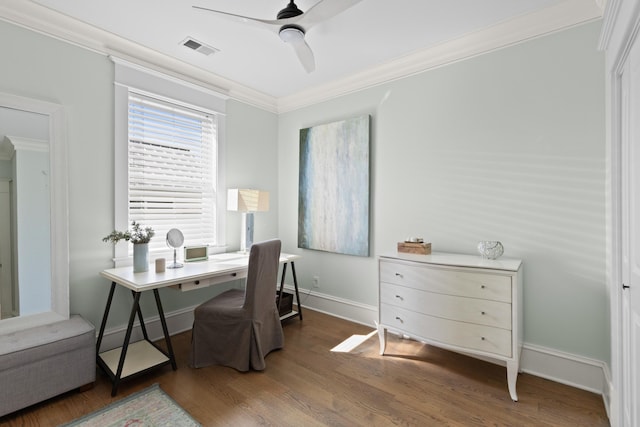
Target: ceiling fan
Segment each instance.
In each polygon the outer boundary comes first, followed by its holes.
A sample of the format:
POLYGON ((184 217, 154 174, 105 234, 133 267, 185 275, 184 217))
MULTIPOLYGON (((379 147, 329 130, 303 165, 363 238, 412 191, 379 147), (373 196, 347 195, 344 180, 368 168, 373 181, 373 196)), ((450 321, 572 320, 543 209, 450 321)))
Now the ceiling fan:
POLYGON ((255 24, 265 29, 276 32, 285 43, 291 45, 305 70, 309 73, 315 70, 315 59, 311 49, 305 40, 305 33, 315 25, 331 18, 363 0, 320 0, 304 13, 295 5, 294 1, 290 0, 289 4, 277 13, 277 19, 273 20, 254 18, 206 8, 199 6, 192 6, 194 8, 238 18, 243 22, 255 24))

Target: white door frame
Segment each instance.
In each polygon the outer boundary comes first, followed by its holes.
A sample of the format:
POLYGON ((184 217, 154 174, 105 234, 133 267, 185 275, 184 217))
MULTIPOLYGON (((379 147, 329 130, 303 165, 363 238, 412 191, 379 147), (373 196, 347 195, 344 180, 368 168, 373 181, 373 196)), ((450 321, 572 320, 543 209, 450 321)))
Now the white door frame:
POLYGON ((607 102, 609 134, 607 147, 609 190, 610 197, 608 209, 609 219, 608 223, 609 229, 607 246, 608 258, 608 283, 611 317, 611 383, 609 389, 604 393, 608 395, 609 418, 612 426, 624 426, 624 401, 630 396, 624 396, 622 388, 623 380, 622 363, 623 359, 622 348, 622 303, 623 299, 622 278, 622 212, 621 208, 622 198, 621 160, 622 138, 621 118, 622 114, 622 90, 621 77, 632 43, 640 31, 640 0, 608 0, 603 20, 600 48, 606 51, 606 62, 608 98, 607 102))

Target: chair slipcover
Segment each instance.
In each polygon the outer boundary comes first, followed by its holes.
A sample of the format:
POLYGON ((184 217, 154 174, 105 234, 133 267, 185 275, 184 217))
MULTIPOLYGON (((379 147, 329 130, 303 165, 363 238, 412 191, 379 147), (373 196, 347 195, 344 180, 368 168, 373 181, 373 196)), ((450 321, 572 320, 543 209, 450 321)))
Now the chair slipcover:
POLYGON ((212 365, 222 365, 232 367, 239 371, 262 370, 266 367, 264 357, 270 352, 283 347, 284 337, 276 301, 277 279, 281 246, 280 240, 271 240, 251 245, 245 291, 235 289, 224 292, 195 308, 190 366, 197 368, 212 365))

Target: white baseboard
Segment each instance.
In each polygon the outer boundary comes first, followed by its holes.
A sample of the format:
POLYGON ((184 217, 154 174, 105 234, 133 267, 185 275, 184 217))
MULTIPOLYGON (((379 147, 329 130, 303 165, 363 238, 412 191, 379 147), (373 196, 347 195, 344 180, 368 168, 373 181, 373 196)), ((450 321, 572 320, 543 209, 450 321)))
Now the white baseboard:
MULTIPOLYGON (((174 335, 191 329, 193 324, 194 315, 192 314, 198 305, 166 313, 165 317, 170 335, 174 335)), ((122 346, 126 332, 126 325, 105 330, 100 350, 101 352, 122 346)), ((146 316, 144 320, 149 338, 153 341, 158 340, 163 338, 162 328, 159 316, 146 316)), ((139 324, 136 320, 133 328, 131 341, 134 342, 144 338, 139 324)))
MULTIPOLYGON (((375 323, 378 319, 378 312, 377 307, 364 304, 324 294, 319 293, 305 289, 300 289, 300 295, 301 305, 310 309, 353 322, 369 326, 375 328, 375 323)), ((294 293, 294 289, 292 285, 287 284, 284 289, 289 292, 294 293)), ((294 295, 294 303, 296 302, 294 295)))
MULTIPOLYGON (((608 412, 613 396, 609 370, 604 362, 591 359, 531 344, 525 343, 522 350, 521 361, 521 371, 557 382, 602 395, 608 412)), ((378 315, 377 307, 311 291, 300 289, 301 307, 310 309, 374 328, 378 315)), ((193 322, 193 306, 165 314, 169 331, 173 335, 191 329, 193 322)), ((125 326, 105 331, 101 351, 108 350, 122 345, 126 330, 125 326)), ((153 340, 160 339, 163 335, 158 315, 145 318, 148 335, 153 340)), ((135 323, 132 335, 132 341, 141 339, 142 335, 139 324, 135 323)), ((293 293, 293 286, 285 285, 286 290, 293 293)))
POLYGON ((612 408, 617 408, 617 394, 615 388, 613 385, 612 377, 610 369, 608 365, 604 363, 604 374, 605 382, 602 395, 605 408, 608 418, 612 427, 616 427, 618 425, 617 420, 617 415, 615 411, 612 412, 612 408))
POLYGON ((531 344, 524 343, 521 358, 521 370, 527 373, 584 390, 603 395, 605 390, 605 364, 600 361, 555 350, 531 344))

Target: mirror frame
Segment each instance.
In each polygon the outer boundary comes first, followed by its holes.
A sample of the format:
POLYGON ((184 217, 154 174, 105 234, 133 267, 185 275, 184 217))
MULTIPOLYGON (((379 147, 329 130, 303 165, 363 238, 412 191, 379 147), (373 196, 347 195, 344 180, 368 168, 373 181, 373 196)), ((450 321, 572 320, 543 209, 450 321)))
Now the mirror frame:
POLYGON ((51 255, 51 292, 50 311, 0 320, 0 334, 21 330, 69 318, 69 250, 68 217, 67 153, 65 133, 64 111, 61 105, 39 100, 4 93, 0 93, 0 106, 45 115, 49 118, 50 205, 51 255))

